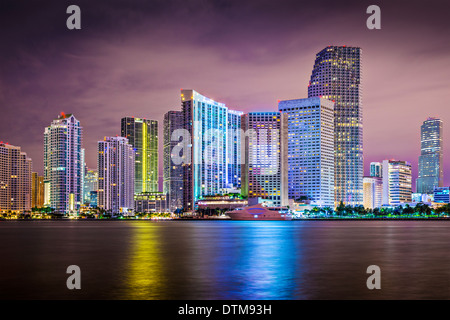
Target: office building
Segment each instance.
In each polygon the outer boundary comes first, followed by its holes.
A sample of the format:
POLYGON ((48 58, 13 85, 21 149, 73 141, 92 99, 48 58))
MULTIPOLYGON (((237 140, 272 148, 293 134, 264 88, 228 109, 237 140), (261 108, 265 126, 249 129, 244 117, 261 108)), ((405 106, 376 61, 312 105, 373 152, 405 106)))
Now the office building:
POLYGON ((288 130, 287 115, 279 112, 251 112, 242 116, 242 125, 243 133, 242 140, 244 161, 242 167, 242 194, 250 198, 259 197, 267 201, 268 206, 280 207, 288 205, 288 135, 287 137, 288 130))
POLYGON ((335 208, 334 195, 334 102, 325 99, 315 97, 313 98, 280 101, 278 106, 280 111, 287 116, 288 126, 288 190, 289 198, 298 201, 308 201, 315 206, 335 208))
POLYGON ((138 194, 144 192, 157 192, 158 191, 158 122, 154 120, 150 120, 132 117, 125 117, 121 119, 121 136, 127 138, 129 142, 135 149, 135 193, 138 194))
POLYGON ((172 156, 177 150, 177 146, 181 146, 181 139, 176 135, 184 130, 183 112, 179 111, 168 111, 164 117, 164 136, 163 155, 163 192, 167 195, 168 210, 172 212, 176 211, 177 209, 181 210, 183 207, 183 166, 175 160, 175 161, 172 160, 172 156))
POLYGON ((46 204, 56 210, 54 211, 61 214, 76 213, 81 204, 82 188, 82 177, 84 171, 81 147, 82 145, 82 128, 79 121, 75 118, 73 114, 66 114, 62 113, 44 130, 44 179, 46 204))
POLYGON ((31 211, 32 197, 32 192, 31 188, 32 184, 32 161, 25 152, 22 152, 20 147, 11 145, 7 143, 0 142, 0 213, 27 213, 31 211))
POLYGON ((412 189, 411 180, 411 164, 406 161, 388 160, 384 160, 382 164, 383 172, 382 176, 383 184, 383 205, 397 206, 402 204, 411 202, 412 189))
POLYGON ((442 120, 435 118, 429 118, 421 125, 421 153, 419 157, 418 177, 416 181, 416 192, 419 193, 433 194, 435 187, 443 187, 443 151, 442 120))
POLYGON ((101 208, 114 215, 119 214, 127 215, 133 213, 134 207, 134 186, 135 152, 132 145, 128 143, 128 139, 123 137, 105 137, 103 141, 98 141, 98 191, 97 195, 98 207, 101 208))
POLYGON ((434 192, 434 202, 441 203, 449 203, 450 201, 450 188, 448 187, 435 187, 434 192))
POLYGON ((92 205, 92 197, 91 199, 92 193, 90 192, 96 192, 98 189, 98 171, 94 169, 90 169, 86 168, 85 173, 84 183, 83 190, 84 190, 83 195, 83 203, 85 204, 92 205))
POLYGON ((342 202, 349 205, 362 205, 363 200, 363 123, 361 97, 361 49, 356 47, 338 46, 329 46, 317 53, 308 89, 308 97, 319 97, 334 101, 335 120, 335 181, 335 204, 342 202))
POLYGON ((135 213, 164 213, 169 212, 166 194, 161 192, 149 192, 151 193, 135 194, 135 213))

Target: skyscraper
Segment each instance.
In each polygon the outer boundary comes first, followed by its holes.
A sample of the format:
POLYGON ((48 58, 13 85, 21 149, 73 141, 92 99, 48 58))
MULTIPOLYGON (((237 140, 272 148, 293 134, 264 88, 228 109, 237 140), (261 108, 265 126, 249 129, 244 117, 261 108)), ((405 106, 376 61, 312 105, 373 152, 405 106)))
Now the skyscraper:
POLYGON ((168 209, 172 212, 183 207, 183 166, 172 161, 172 152, 176 152, 175 147, 181 142, 176 140, 176 136, 174 136, 174 141, 172 141, 172 135, 178 130, 184 130, 183 112, 179 111, 168 111, 164 117, 164 142, 163 151, 164 155, 163 162, 163 192, 167 195, 168 209))
POLYGON ((31 207, 34 208, 39 208, 43 207, 44 203, 44 177, 39 175, 37 172, 32 172, 32 182, 31 191, 32 196, 31 207))
POLYGON ((135 154, 132 145, 128 143, 128 139, 123 137, 105 137, 103 141, 98 141, 98 207, 115 214, 128 214, 133 212, 134 206, 134 184, 135 154))
POLYGON ((13 213, 23 213, 31 210, 32 192, 31 188, 32 178, 32 162, 25 152, 22 152, 20 147, 11 145, 6 143, 0 142, 0 212, 7 213, 10 211, 13 213))
POLYGON ((383 195, 382 199, 383 205, 399 206, 403 203, 411 202, 412 189, 411 184, 411 164, 406 161, 388 160, 384 160, 382 165, 383 171, 382 177, 383 185, 383 195))
POLYGON ((418 177, 416 181, 416 192, 424 194, 433 194, 435 187, 443 187, 443 150, 442 129, 443 125, 442 120, 435 118, 429 118, 421 125, 421 154, 419 157, 419 164, 418 177))
MULTIPOLYGON (((183 207, 185 211, 192 211, 195 207, 196 201, 207 195, 214 195, 226 193, 228 187, 227 183, 228 177, 228 155, 235 151, 228 150, 228 127, 232 126, 229 122, 229 111, 224 103, 217 102, 193 90, 181 90, 181 98, 184 127, 189 136, 183 141, 184 153, 182 157, 184 182, 183 187, 183 207)), ((238 147, 235 152, 239 152, 238 147)))
POLYGON ((83 197, 83 203, 92 205, 91 196, 91 192, 97 192, 98 188, 98 171, 94 169, 87 169, 85 175, 84 181, 84 185, 83 190, 84 188, 83 197))
POLYGON ((342 203, 352 205, 361 205, 363 201, 362 195, 363 191, 363 134, 361 94, 361 49, 357 47, 335 46, 328 46, 317 54, 308 88, 308 97, 319 97, 334 101, 335 123, 335 204, 342 203))
POLYGON ((242 164, 241 155, 241 136, 242 132, 241 125, 241 117, 243 114, 243 112, 231 110, 228 110, 227 145, 227 163, 228 167, 227 182, 227 187, 231 188, 240 189, 241 187, 241 162, 242 164))
POLYGON ((371 162, 370 165, 370 176, 373 177, 382 177, 382 164, 379 162, 371 162))
POLYGON ((300 99, 280 101, 278 105, 281 112, 287 115, 288 127, 288 191, 290 199, 299 200, 309 200, 313 204, 323 207, 334 207, 334 102, 320 98, 308 98, 306 99, 300 99))
POLYGON ((126 117, 121 119, 121 136, 126 137, 135 150, 135 193, 138 194, 145 192, 157 192, 158 191, 158 122, 154 120, 149 120, 131 117, 126 117))
POLYGON ((53 120, 50 126, 46 127, 44 133, 44 185, 46 185, 47 203, 57 212, 65 214, 76 211, 80 207, 82 191, 81 178, 84 173, 84 169, 82 163, 82 154, 81 150, 82 140, 82 128, 79 121, 71 114, 66 114, 62 113, 59 117, 53 120))
POLYGON ((251 112, 242 116, 242 124, 243 134, 241 138, 244 150, 243 154, 244 160, 242 166, 242 195, 250 197, 258 197, 268 200, 269 205, 279 207, 288 205, 288 192, 287 187, 288 177, 287 173, 288 165, 288 139, 287 135, 288 131, 287 115, 277 112, 251 112))

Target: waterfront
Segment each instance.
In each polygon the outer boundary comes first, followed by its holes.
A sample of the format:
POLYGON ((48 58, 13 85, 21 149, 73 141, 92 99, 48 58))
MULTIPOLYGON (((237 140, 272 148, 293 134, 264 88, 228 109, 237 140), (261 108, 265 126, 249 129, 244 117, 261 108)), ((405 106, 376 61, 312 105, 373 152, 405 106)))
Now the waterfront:
POLYGON ((255 299, 450 299, 450 267, 450 223, 446 221, 158 221, 5 221, 0 223, 0 238, 2 257, 0 263, 0 299, 255 299), (81 269, 81 290, 67 290, 66 285, 66 267, 77 264, 81 269), (366 286, 366 270, 369 265, 378 265, 381 269, 381 290, 368 290, 366 286))

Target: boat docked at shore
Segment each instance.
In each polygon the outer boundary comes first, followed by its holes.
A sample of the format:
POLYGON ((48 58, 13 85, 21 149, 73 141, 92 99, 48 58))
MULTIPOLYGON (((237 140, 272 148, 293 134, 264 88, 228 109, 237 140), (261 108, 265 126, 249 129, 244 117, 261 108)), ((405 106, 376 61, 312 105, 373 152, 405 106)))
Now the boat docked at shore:
POLYGON ((267 207, 260 204, 255 205, 246 207, 238 208, 234 210, 225 213, 230 217, 231 220, 252 220, 254 221, 261 220, 265 221, 270 220, 291 220, 292 216, 288 208, 282 207, 267 207))

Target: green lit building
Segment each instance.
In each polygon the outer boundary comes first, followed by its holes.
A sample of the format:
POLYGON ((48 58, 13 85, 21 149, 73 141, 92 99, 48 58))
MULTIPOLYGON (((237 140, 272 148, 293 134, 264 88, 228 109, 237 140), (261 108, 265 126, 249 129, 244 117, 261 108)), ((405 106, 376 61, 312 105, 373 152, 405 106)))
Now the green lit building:
POLYGON ((139 118, 129 117, 121 118, 121 136, 127 138, 135 151, 135 194, 139 194, 145 192, 158 192, 158 122, 155 120, 150 120, 139 118))

